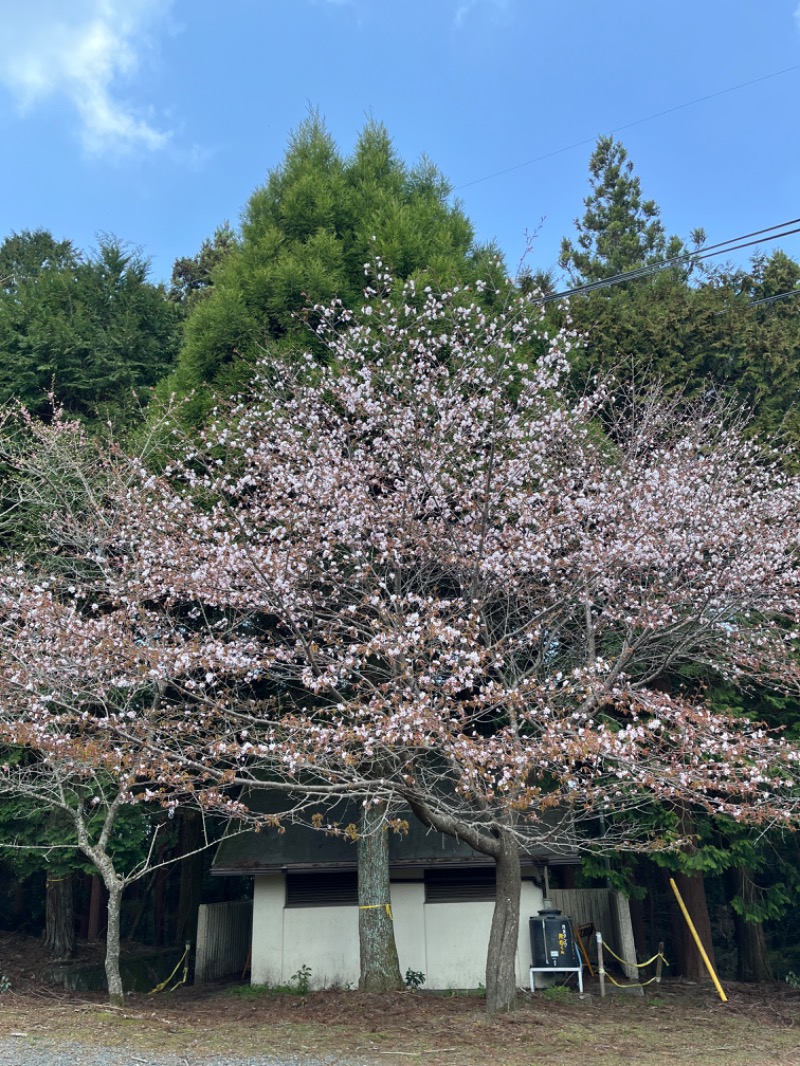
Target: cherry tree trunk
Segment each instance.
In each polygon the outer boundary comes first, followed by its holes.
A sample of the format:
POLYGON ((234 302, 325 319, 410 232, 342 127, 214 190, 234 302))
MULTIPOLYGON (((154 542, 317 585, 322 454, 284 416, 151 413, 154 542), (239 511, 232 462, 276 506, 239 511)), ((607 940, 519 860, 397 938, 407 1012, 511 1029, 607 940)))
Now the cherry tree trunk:
MULTIPOLYGON (((737 980, 762 982, 772 980, 772 973, 767 950, 762 922, 748 921, 734 910, 733 918, 737 951, 737 980)), ((736 867, 728 872, 728 883, 732 898, 737 895, 746 903, 755 902, 756 890, 746 868, 736 867)))
MULTIPOLYGON (((716 968, 704 877, 700 875, 688 875, 684 873, 676 872, 672 875, 680 892, 690 916, 712 965, 716 968)), ((700 983, 710 980, 708 972, 677 902, 673 900, 672 910, 673 946, 676 972, 688 979, 700 983)))
POLYGON ((58 958, 73 957, 76 948, 73 879, 71 874, 66 876, 52 879, 48 878, 46 885, 46 908, 45 945, 52 955, 58 958))
POLYGON ((107 908, 107 926, 105 968, 110 1004, 116 1006, 124 1006, 124 995, 120 967, 120 953, 121 949, 120 936, 121 903, 123 889, 115 879, 110 883, 106 882, 109 893, 107 908))
POLYGON ((385 815, 385 804, 368 804, 364 808, 358 846, 358 878, 360 969, 359 990, 380 993, 403 989, 404 983, 400 972, 391 907, 389 864, 389 846, 388 831, 383 823, 385 815))
POLYGON ((501 830, 500 849, 496 856, 496 898, 489 940, 486 971, 486 1010, 491 1013, 511 1010, 515 1005, 517 992, 516 961, 519 933, 521 886, 521 870, 518 844, 510 832, 501 830))

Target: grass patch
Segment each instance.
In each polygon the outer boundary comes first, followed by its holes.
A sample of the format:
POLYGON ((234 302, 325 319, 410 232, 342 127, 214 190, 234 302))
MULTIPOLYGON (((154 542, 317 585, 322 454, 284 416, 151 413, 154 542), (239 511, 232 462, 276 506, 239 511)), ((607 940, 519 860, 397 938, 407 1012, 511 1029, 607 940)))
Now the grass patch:
POLYGON ((280 985, 276 986, 258 984, 260 985, 244 985, 236 986, 227 990, 226 995, 244 1000, 255 1000, 282 995, 297 994, 287 985, 280 985))
POLYGON ((575 994, 571 989, 563 985, 555 985, 545 989, 541 993, 542 997, 549 1002, 566 1004, 572 1002, 575 994))

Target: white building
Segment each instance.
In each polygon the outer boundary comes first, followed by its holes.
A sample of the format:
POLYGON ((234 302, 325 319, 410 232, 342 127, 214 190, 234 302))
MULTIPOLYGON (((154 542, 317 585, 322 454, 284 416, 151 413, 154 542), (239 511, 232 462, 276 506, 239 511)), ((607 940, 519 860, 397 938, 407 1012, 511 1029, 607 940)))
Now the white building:
MULTIPOLYGON (((251 964, 251 979, 254 984, 286 985, 304 967, 311 969, 310 987, 357 986, 359 974, 357 847, 350 839, 299 825, 289 825, 283 832, 271 827, 222 841, 214 862, 214 874, 254 876, 251 964)), ((487 949, 495 895, 495 863, 460 841, 428 829, 410 816, 408 833, 390 832, 391 913, 394 921, 401 973, 411 970, 425 975, 425 989, 477 988, 484 983, 487 949)), ((558 866, 579 862, 575 851, 531 848, 523 857, 520 931, 517 953, 517 975, 520 986, 528 986, 531 953, 528 922, 543 906, 546 866, 556 882, 558 866)), ((354 819, 339 817, 340 825, 354 819)))

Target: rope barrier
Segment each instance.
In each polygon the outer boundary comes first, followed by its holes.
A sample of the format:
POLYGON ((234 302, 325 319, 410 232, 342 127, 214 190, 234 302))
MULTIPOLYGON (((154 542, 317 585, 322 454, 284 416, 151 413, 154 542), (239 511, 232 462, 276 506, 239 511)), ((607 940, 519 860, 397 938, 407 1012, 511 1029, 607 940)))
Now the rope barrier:
MULTIPOLYGON (((638 969, 644 968, 659 960, 668 966, 668 961, 662 952, 658 952, 644 963, 632 963, 624 959, 613 951, 606 942, 602 942, 602 950, 610 955, 624 966, 632 966, 638 969)), ((644 982, 636 982, 628 981, 624 983, 618 982, 601 964, 600 974, 603 979, 607 978, 612 984, 619 988, 643 988, 655 982, 660 981, 660 972, 644 982)))
POLYGON ((663 954, 659 952, 645 962, 639 963, 632 963, 622 958, 611 949, 607 942, 603 941, 603 945, 604 951, 611 955, 618 961, 624 965, 633 966, 639 969, 649 966, 660 958, 665 965, 669 965, 668 961, 663 954))
POLYGON ((657 977, 655 976, 644 982, 630 982, 630 981, 623 983, 617 982, 611 974, 606 970, 604 973, 605 978, 617 987, 624 988, 640 987, 643 988, 657 980, 657 977))

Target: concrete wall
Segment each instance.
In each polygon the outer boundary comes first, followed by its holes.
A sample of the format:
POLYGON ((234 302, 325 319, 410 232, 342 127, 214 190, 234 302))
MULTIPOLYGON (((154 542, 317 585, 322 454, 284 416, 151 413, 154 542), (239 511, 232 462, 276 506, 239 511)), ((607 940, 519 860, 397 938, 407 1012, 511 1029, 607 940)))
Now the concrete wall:
MULTIPOLYGON (((349 906, 285 908, 284 876, 256 877, 253 912, 252 979, 253 984, 286 984, 304 965, 311 968, 311 987, 357 986, 359 975, 358 907, 349 906)), ((424 885, 418 881, 396 881, 391 886, 392 906, 401 973, 409 969, 426 974, 425 989, 475 988, 485 983, 485 964, 493 907, 491 902, 425 904, 424 885)), ((531 957, 527 918, 536 914, 542 903, 542 890, 527 880, 522 885, 521 917, 517 965, 518 984, 527 987, 531 957)))

